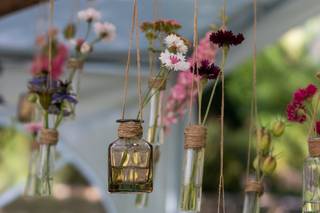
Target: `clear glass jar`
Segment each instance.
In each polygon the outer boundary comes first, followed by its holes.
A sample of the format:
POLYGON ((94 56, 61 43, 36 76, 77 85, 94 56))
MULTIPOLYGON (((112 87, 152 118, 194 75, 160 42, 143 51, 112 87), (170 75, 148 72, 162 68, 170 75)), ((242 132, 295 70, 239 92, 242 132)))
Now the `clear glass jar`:
POLYGON ((50 196, 52 193, 53 177, 54 169, 54 165, 56 153, 56 145, 58 141, 58 134, 57 130, 53 129, 42 129, 40 132, 40 139, 39 137, 40 145, 40 151, 38 164, 37 169, 37 175, 39 183, 39 189, 38 191, 40 196, 50 196))
POLYGON ((258 213, 259 211, 259 203, 258 205, 259 200, 259 196, 257 192, 249 191, 251 192, 245 192, 245 196, 243 209, 243 213, 258 213))
MULTIPOLYGON (((117 192, 122 193, 138 192, 142 192, 147 193, 152 192, 153 188, 153 149, 152 145, 142 138, 142 133, 127 136, 123 136, 119 134, 119 138, 115 141, 109 145, 108 154, 108 164, 109 168, 108 179, 108 190, 113 193, 117 192)), ((119 120, 120 124, 120 127, 125 128, 129 125, 141 125, 139 120, 132 120, 128 119, 126 120, 119 120)))
POLYGON ((37 165, 39 158, 39 146, 37 142, 35 141, 33 141, 31 147, 32 145, 30 156, 29 164, 28 175, 25 188, 24 195, 27 196, 34 196, 38 194, 39 182, 38 183, 37 172, 37 165))
POLYGON ((184 159, 183 172, 183 177, 180 196, 181 198, 180 204, 180 208, 182 211, 193 212, 199 212, 201 207, 202 186, 204 159, 205 148, 201 148, 199 149, 185 149, 184 159))
POLYGON ((150 102, 150 113, 148 129, 148 135, 147 140, 152 144, 163 144, 163 139, 164 131, 161 118, 162 111, 163 91, 159 91, 156 89, 151 89, 151 94, 155 94, 151 97, 150 102))

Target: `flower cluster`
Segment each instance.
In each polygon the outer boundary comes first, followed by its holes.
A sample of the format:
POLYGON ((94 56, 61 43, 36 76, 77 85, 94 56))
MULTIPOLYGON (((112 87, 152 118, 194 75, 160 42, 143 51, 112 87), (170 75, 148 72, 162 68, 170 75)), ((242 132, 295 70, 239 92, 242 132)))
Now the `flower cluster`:
POLYGON ((197 64, 197 63, 192 67, 190 69, 193 74, 197 76, 200 76, 201 78, 213 80, 217 79, 220 73, 220 68, 213 63, 210 63, 209 60, 205 60, 207 59, 200 61, 200 65, 197 64))
POLYGON ((94 29, 96 33, 99 37, 100 38, 105 41, 112 41, 116 36, 116 28, 112 23, 106 22, 102 23, 98 22, 94 24, 94 29))
POLYGON ((317 88, 314 84, 310 84, 305 88, 301 88, 296 91, 293 96, 293 98, 287 107, 287 116, 289 121, 294 122, 304 123, 307 119, 307 108, 311 106, 308 105, 312 102, 312 99, 316 93, 317 92, 317 88))
POLYGON ((195 96, 197 92, 195 86, 193 93, 191 87, 193 79, 192 74, 189 72, 180 72, 178 75, 177 79, 177 83, 171 88, 169 97, 168 98, 166 104, 165 111, 163 119, 163 124, 166 131, 170 130, 170 126, 178 121, 178 119, 184 115, 191 98, 191 93, 194 97, 195 96))
POLYGON ((158 20, 150 22, 143 22, 140 27, 141 31, 145 33, 146 37, 149 41, 152 40, 158 39, 160 35, 168 35, 174 33, 181 28, 181 25, 175 20, 169 20, 162 19, 158 20))
POLYGON ((188 51, 188 47, 187 46, 182 38, 174 34, 169 34, 165 39, 166 48, 164 52, 161 52, 160 56, 159 58, 162 64, 162 66, 169 70, 179 71, 184 70, 188 70, 190 66, 190 63, 186 61, 185 56, 186 52, 188 51))
POLYGON ((76 95, 71 92, 70 82, 63 82, 59 80, 49 80, 47 72, 42 72, 31 79, 28 84, 30 96, 29 94, 29 101, 33 102, 37 102, 41 105, 42 109, 50 114, 60 115, 66 117, 73 113, 75 104, 77 104, 76 95))
POLYGON ((236 35, 231 31, 229 30, 224 30, 222 29, 215 32, 213 32, 210 36, 210 41, 220 47, 225 47, 236 46, 240 44, 244 41, 244 36, 240 33, 236 35))

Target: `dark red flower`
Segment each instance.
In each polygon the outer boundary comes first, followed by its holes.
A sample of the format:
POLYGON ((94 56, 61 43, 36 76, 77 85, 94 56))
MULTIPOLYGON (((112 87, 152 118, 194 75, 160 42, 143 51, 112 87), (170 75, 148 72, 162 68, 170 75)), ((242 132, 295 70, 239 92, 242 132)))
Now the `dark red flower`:
POLYGON ((229 47, 233 45, 236 46, 240 44, 244 41, 244 37, 243 34, 240 33, 236 35, 231 31, 225 30, 219 30, 215 32, 213 32, 210 36, 210 41, 220 47, 224 47, 225 46, 229 47))
POLYGON ((202 60, 198 69, 195 69, 193 68, 197 66, 195 63, 194 67, 191 68, 191 72, 196 75, 198 75, 204 78, 211 79, 211 80, 215 79, 219 76, 220 70, 221 72, 220 68, 213 63, 211 63, 207 60, 202 60))
POLYGON ((292 102, 288 104, 287 109, 287 117, 289 121, 302 123, 306 121, 307 117, 305 108, 303 104, 299 103, 292 102))
POLYGON ((315 85, 311 84, 310 84, 305 88, 301 88, 296 91, 293 96, 293 102, 298 103, 302 103, 307 100, 311 98, 315 95, 317 91, 317 87, 315 85))
POLYGON ((316 121, 315 126, 315 130, 319 136, 320 134, 320 121, 316 121))

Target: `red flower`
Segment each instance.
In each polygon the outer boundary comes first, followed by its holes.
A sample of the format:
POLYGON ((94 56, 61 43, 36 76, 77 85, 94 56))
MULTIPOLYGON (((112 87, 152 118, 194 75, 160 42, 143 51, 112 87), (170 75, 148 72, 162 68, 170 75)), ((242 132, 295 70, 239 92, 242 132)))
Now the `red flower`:
POLYGON ((310 84, 305 88, 301 88, 296 91, 293 96, 293 102, 297 103, 301 103, 301 104, 305 101, 310 99, 315 95, 317 91, 317 87, 315 85, 311 84, 310 84))
POLYGON ((291 102, 287 107, 287 117, 289 121, 302 123, 306 121, 307 117, 305 107, 300 103, 291 102))
POLYGON ((218 30, 217 32, 213 32, 210 36, 210 41, 215 44, 216 44, 220 47, 226 46, 229 47, 233 45, 236 46, 240 44, 244 41, 244 36, 240 33, 236 35, 231 31, 225 30, 218 30))
POLYGON ((315 128, 315 130, 319 136, 320 134, 320 121, 316 121, 315 128))

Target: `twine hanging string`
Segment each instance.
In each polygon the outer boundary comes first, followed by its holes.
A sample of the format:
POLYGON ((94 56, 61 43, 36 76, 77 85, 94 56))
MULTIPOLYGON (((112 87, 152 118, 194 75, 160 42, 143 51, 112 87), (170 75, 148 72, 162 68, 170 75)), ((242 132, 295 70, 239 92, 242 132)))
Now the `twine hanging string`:
MULTIPOLYGON (((256 68, 257 60, 257 45, 256 47, 257 40, 256 42, 257 36, 256 37, 257 29, 257 1, 253 0, 253 11, 254 15, 253 20, 253 60, 252 81, 252 93, 251 104, 250 117, 249 136, 249 140, 247 154, 248 152, 247 158, 246 179, 249 180, 250 171, 251 155, 252 139, 253 141, 252 135, 254 134, 254 130, 258 131, 258 117, 257 96, 257 91, 256 87, 257 81, 257 66, 256 68)), ((257 173, 257 181, 259 181, 260 177, 259 173, 257 173)), ((258 150, 256 145, 256 154, 258 157, 258 150)), ((258 134, 256 134, 257 140, 256 138, 256 142, 258 142, 258 134)), ((258 165, 260 165, 260 159, 258 159, 258 165)))
POLYGON ((137 75, 137 86, 139 102, 139 113, 140 119, 142 122, 143 118, 143 107, 142 98, 141 79, 141 63, 140 44, 140 38, 139 23, 138 10, 138 6, 136 2, 134 6, 135 14, 135 23, 136 41, 136 51, 137 75))
POLYGON ((133 10, 131 22, 131 28, 129 36, 129 43, 128 52, 127 61, 125 69, 124 89, 123 99, 122 114, 122 119, 124 119, 125 115, 126 105, 128 93, 128 82, 129 72, 131 60, 131 52, 133 40, 133 36, 135 27, 136 15, 136 8, 137 0, 134 0, 133 6, 133 10))
POLYGON ((49 22, 48 37, 49 46, 48 51, 48 76, 47 87, 50 88, 52 87, 52 80, 53 76, 52 69, 52 59, 53 37, 53 28, 52 30, 53 25, 54 7, 54 0, 50 0, 49 6, 50 8, 49 22))
MULTIPOLYGON (((194 0, 194 4, 193 5, 194 9, 193 30, 193 60, 192 58, 193 65, 192 63, 193 70, 191 87, 190 96, 189 109, 188 124, 191 125, 192 121, 193 100, 194 94, 194 82, 195 80, 194 75, 197 73, 198 76, 197 61, 197 56, 198 38, 198 14, 198 0, 194 0), (196 73, 195 70, 195 69, 197 69, 196 73)), ((201 114, 199 114, 200 117, 199 124, 201 124, 201 114)), ((198 96, 200 96, 199 90, 198 91, 198 96)), ((199 85, 197 81, 198 89, 199 87, 199 85)), ((199 108, 201 104, 199 101, 199 108)))
MULTIPOLYGON (((224 118, 225 98, 225 90, 224 73, 224 69, 227 52, 228 51, 225 46, 223 48, 222 63, 222 67, 220 76, 221 80, 221 108, 220 129, 220 175, 219 180, 218 201, 218 211, 216 212, 220 213, 220 209, 222 208, 222 212, 225 213, 225 207, 224 186, 224 118)), ((222 29, 226 29, 226 0, 224 0, 223 4, 222 19, 222 29)))

